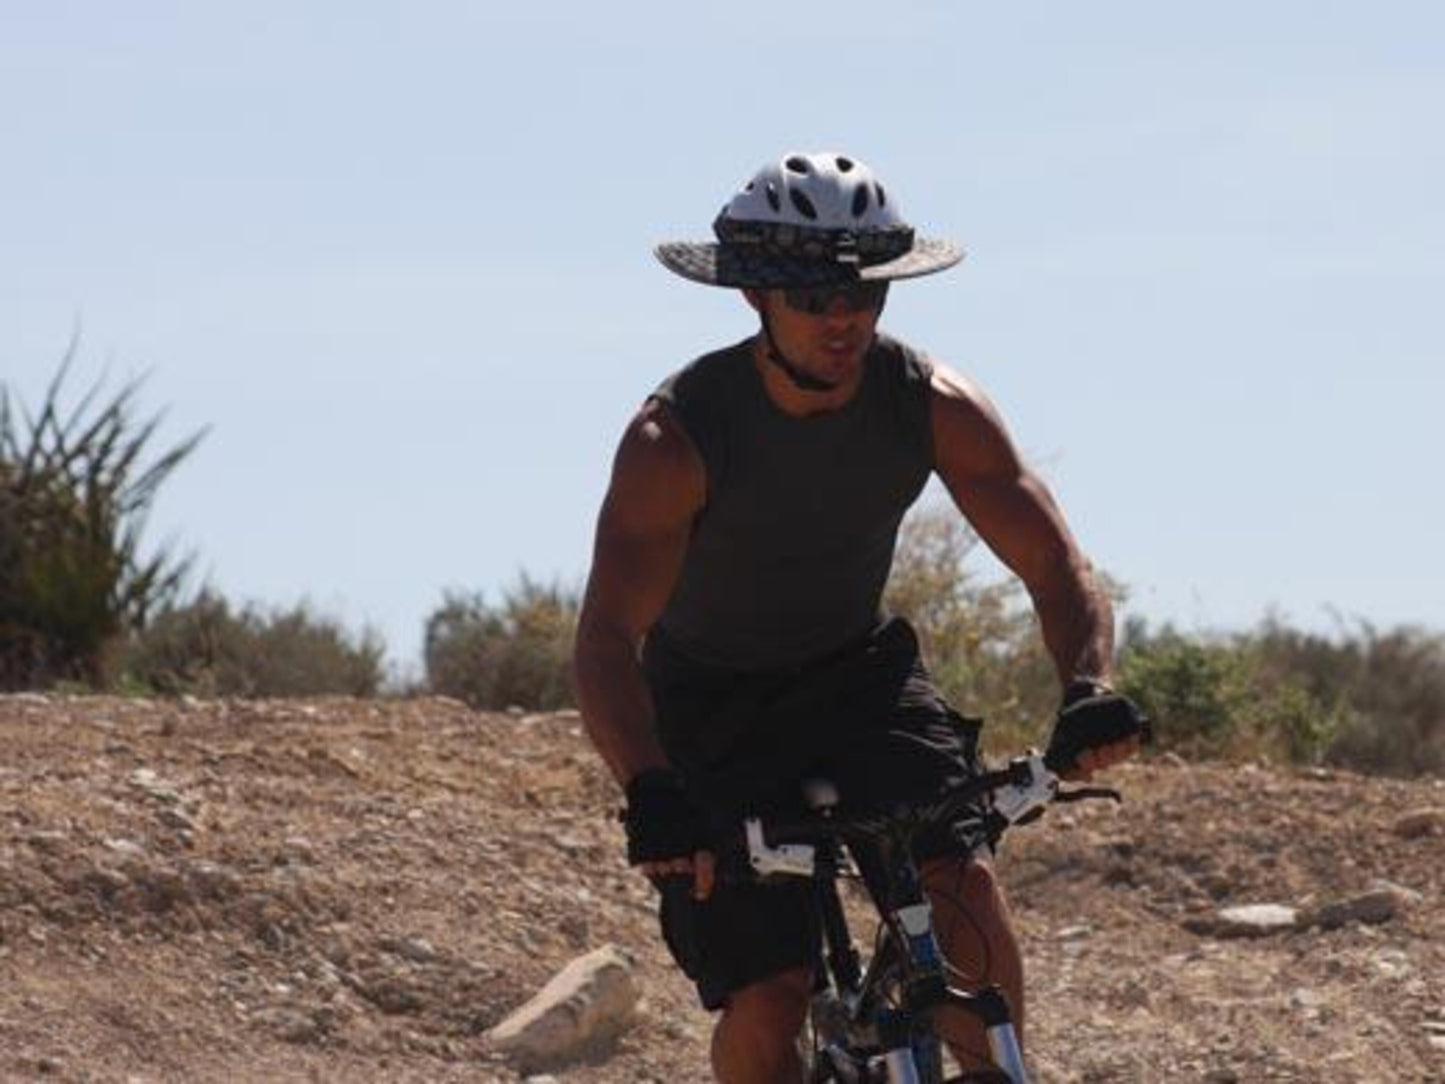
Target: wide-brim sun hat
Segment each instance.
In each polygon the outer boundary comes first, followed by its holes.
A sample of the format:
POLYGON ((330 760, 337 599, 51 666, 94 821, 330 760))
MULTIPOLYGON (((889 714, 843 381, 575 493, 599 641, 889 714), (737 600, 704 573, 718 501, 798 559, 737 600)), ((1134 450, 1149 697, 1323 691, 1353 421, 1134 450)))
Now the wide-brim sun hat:
POLYGON ((713 224, 717 242, 666 242, 655 247, 655 255, 668 269, 693 281, 722 287, 769 289, 909 278, 939 272, 960 262, 965 252, 953 241, 920 237, 900 216, 892 197, 866 165, 846 154, 826 153, 791 153, 760 170, 724 207, 713 224))

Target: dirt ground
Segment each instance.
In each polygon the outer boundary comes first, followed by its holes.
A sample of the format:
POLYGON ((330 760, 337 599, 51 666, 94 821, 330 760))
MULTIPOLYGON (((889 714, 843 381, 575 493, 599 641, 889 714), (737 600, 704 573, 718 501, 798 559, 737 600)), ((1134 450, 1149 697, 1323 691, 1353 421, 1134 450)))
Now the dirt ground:
MULTIPOLYGON (((524 1078, 488 1049, 483 1034, 569 960, 609 941, 633 956, 644 998, 638 1023, 601 1059, 551 1072, 556 1082, 706 1081, 708 1021, 658 945, 650 887, 622 864, 617 794, 571 714, 528 717, 478 714, 453 701, 151 701, 27 695, 0 697, 0 1081, 517 1081, 524 1078)), ((1111 773, 1127 803, 1067 807, 1010 836, 999 862, 1029 961, 1030 1057, 1042 1082, 1445 1081, 1445 835, 1438 826, 1402 833, 1403 814, 1445 807, 1445 780, 1406 782, 1154 760, 1111 773), (1392 918, 1233 940, 1201 931, 1220 906, 1269 902, 1306 908, 1367 890, 1386 880, 1410 903, 1392 918)))

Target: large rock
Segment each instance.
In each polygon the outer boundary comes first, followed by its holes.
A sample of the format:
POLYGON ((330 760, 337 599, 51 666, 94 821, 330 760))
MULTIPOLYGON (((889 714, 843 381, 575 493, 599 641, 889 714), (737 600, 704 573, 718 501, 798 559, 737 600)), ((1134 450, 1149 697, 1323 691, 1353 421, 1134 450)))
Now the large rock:
POLYGON ((634 1019, 638 997, 631 961, 613 945, 606 945, 570 962, 535 995, 487 1033, 486 1039, 495 1050, 506 1055, 525 1071, 558 1067, 581 1059, 600 1056, 634 1019))
POLYGON ((1298 925, 1299 914, 1295 908, 1279 904, 1263 903, 1223 908, 1209 915, 1194 917, 1185 922, 1185 928, 1195 933, 1220 938, 1262 937, 1292 930, 1298 925))
POLYGON ((1375 925, 1390 921, 1421 900, 1420 894, 1404 887, 1386 882, 1379 882, 1367 892, 1327 902, 1309 911, 1302 919, 1302 924, 1318 926, 1324 929, 1335 929, 1352 922, 1375 925))
POLYGON ((1445 834, 1445 807, 1425 807, 1412 810, 1400 816, 1394 823, 1392 827, 1395 834, 1407 840, 1437 834, 1445 834))

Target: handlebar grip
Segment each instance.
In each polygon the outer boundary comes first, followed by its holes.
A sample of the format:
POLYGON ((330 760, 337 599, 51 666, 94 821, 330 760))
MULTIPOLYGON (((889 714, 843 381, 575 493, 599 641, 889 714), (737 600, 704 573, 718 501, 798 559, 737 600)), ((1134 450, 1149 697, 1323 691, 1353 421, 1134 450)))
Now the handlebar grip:
POLYGON ((649 876, 649 879, 662 898, 673 907, 684 905, 692 899, 694 890, 694 875, 690 873, 669 873, 649 876))
POLYGON ((1137 735, 1144 744, 1152 740, 1152 724, 1127 697, 1110 693, 1079 700, 1065 708, 1059 714, 1044 760, 1045 765, 1056 774, 1076 767, 1078 756, 1087 750, 1112 744, 1137 735))

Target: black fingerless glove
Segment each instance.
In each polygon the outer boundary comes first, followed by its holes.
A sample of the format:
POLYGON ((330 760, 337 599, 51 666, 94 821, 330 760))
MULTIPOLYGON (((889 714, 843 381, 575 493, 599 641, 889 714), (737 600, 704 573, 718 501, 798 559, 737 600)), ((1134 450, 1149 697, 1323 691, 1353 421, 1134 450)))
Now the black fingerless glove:
POLYGON ((1131 700, 1099 683, 1087 680, 1071 682, 1068 688, 1044 757, 1045 765, 1055 773, 1073 769, 1081 752, 1137 736, 1146 744, 1152 737, 1150 721, 1131 700))
POLYGON ((687 796, 679 775, 670 769, 654 768, 639 773, 626 786, 627 806, 622 815, 628 842, 627 855, 630 864, 689 857, 707 845, 709 838, 707 818, 687 796))

